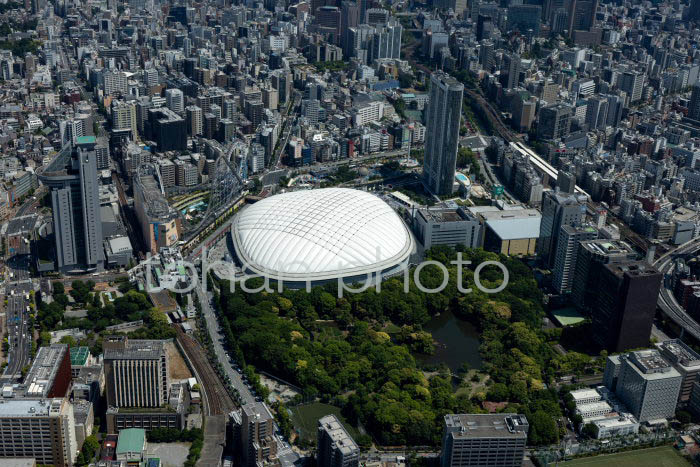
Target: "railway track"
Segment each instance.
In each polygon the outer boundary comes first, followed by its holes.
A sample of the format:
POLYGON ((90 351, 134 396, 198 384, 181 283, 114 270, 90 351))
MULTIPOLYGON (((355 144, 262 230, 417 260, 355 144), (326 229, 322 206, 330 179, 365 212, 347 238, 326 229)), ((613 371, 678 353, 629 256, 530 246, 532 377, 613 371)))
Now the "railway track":
POLYGON ((217 415, 226 415, 233 410, 234 404, 226 389, 211 365, 204 350, 198 342, 188 335, 178 325, 172 324, 177 333, 177 339, 193 366, 202 391, 202 395, 206 411, 206 415, 210 416, 217 415))

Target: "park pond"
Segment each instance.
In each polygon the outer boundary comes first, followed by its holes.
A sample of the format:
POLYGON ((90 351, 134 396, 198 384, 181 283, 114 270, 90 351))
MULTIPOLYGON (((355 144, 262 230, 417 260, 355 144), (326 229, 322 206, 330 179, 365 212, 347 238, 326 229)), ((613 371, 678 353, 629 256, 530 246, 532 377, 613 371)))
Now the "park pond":
POLYGON ((460 370, 465 363, 472 369, 481 369, 483 364, 479 351, 479 333, 475 326, 469 322, 456 317, 450 310, 433 318, 423 326, 424 330, 431 333, 436 345, 433 355, 417 355, 417 359, 425 365, 439 365, 444 363, 453 371, 460 370))

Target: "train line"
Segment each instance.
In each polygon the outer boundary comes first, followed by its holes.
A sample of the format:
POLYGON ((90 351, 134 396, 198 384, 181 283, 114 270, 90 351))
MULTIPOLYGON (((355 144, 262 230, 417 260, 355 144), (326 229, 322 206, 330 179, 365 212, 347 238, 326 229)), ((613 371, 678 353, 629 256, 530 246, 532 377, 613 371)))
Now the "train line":
MULTIPOLYGON (((682 329, 700 342, 700 324, 693 319, 677 301, 670 290, 666 286, 666 277, 671 271, 673 262, 671 255, 679 253, 696 253, 700 248, 700 239, 695 239, 674 249, 656 252, 654 264, 659 271, 663 273, 665 278, 658 299, 658 306, 667 317, 682 329)), ((471 98, 476 101, 481 108, 496 132, 506 141, 515 143, 517 148, 526 148, 521 138, 504 125, 498 113, 486 99, 479 93, 469 89, 465 89, 465 93, 471 98)), ((642 251, 646 252, 649 246, 641 237, 631 232, 625 232, 624 238, 642 251)))
POLYGON ((202 396, 206 411, 206 415, 210 416, 219 415, 225 415, 231 412, 234 407, 234 403, 223 384, 215 372, 208 359, 205 351, 197 341, 183 331, 179 325, 173 324, 173 328, 176 329, 177 335, 176 339, 185 353, 192 366, 201 388, 202 392, 202 396))

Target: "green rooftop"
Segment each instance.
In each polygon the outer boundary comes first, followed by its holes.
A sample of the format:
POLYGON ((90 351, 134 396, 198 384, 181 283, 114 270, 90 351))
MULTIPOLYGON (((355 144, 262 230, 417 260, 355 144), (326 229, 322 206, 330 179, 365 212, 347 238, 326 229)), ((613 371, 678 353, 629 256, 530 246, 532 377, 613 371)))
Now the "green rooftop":
POLYGON ((560 309, 552 312, 552 314, 555 319, 560 325, 565 327, 580 323, 585 320, 584 316, 577 312, 575 308, 571 307, 568 308, 560 309))
POLYGON ((89 348, 84 346, 82 347, 74 347, 70 349, 71 366, 84 366, 87 362, 89 355, 89 348))
POLYGON ((85 144, 95 144, 96 140, 95 136, 81 136, 83 137, 78 137, 76 141, 78 145, 85 144))
POLYGON ((133 452, 143 452, 145 445, 145 430, 137 428, 130 428, 128 429, 120 430, 116 450, 116 454, 119 454, 133 452))

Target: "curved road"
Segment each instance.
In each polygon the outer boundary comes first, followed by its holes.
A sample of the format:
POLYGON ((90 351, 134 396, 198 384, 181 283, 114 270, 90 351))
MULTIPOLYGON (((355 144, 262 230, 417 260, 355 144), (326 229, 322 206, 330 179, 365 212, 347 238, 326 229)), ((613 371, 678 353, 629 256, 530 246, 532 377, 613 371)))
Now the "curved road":
POLYGON ((700 324, 693 319, 677 301, 672 292, 667 286, 667 281, 666 277, 671 271, 673 264, 673 255, 678 254, 688 254, 697 252, 700 248, 700 238, 696 238, 679 246, 674 249, 669 251, 660 257, 654 262, 654 266, 664 275, 664 281, 658 299, 658 306, 671 320, 681 327, 683 331, 689 333, 696 339, 700 340, 700 324))

